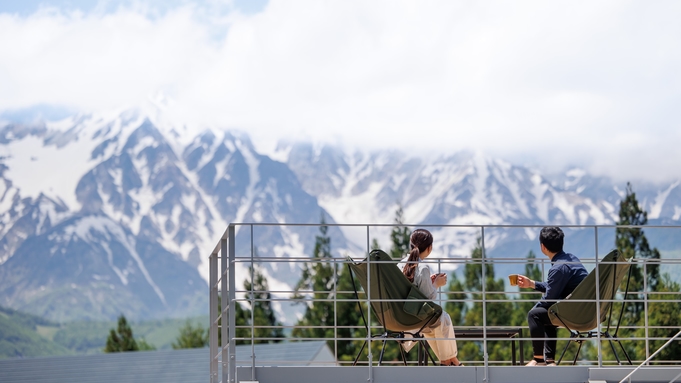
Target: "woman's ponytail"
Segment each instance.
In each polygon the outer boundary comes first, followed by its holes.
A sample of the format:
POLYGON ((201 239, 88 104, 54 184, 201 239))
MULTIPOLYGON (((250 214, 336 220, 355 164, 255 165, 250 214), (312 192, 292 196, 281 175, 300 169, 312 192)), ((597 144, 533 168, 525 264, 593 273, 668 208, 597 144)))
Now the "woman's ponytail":
POLYGON ((411 247, 411 252, 410 250, 409 256, 407 260, 407 263, 403 269, 403 272, 409 281, 413 283, 417 264, 420 259, 420 251, 417 247, 410 243, 411 247))
POLYGON ((405 266, 403 269, 403 273, 409 281, 413 283, 415 276, 417 264, 420 260, 420 254, 430 247, 434 241, 432 235, 428 230, 422 229, 415 229, 410 236, 410 252, 405 266))

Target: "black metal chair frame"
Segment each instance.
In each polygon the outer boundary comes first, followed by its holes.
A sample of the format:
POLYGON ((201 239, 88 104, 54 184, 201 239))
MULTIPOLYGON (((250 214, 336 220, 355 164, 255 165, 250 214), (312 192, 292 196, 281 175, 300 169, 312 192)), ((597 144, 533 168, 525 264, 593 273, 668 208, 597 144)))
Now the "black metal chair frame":
MULTIPOLYGON (((569 346, 574 342, 578 343, 578 348, 571 365, 575 365, 579 356, 584 341, 591 339, 600 337, 608 341, 619 366, 623 364, 622 363, 613 342, 617 343, 627 360, 629 365, 632 365, 632 361, 619 339, 617 335, 623 315, 626 303, 630 279, 633 265, 629 267, 625 288, 623 301, 618 320, 613 333, 610 333, 611 320, 613 312, 614 303, 610 305, 607 318, 607 328, 603 331, 593 330, 584 332, 571 329, 557 314, 557 317, 563 325, 570 333, 570 337, 556 364, 560 364, 569 346)), ((614 299, 617 293, 618 286, 613 286, 613 297, 610 299, 614 299)), ((613 273, 613 285, 616 284, 616 273, 613 273)))
MULTIPOLYGON (((428 359, 436 366, 435 360, 431 353, 431 349, 425 338, 421 333, 429 321, 426 321, 422 327, 416 332, 394 331, 387 329, 384 324, 385 318, 381 318, 380 322, 383 327, 383 332, 380 334, 372 334, 363 310, 355 282, 352 269, 348 263, 348 270, 350 273, 352 284, 355 296, 367 334, 371 340, 376 339, 382 339, 382 345, 378 363, 379 367, 382 364, 387 340, 394 337, 398 343, 400 350, 400 355, 405 366, 408 365, 405 351, 402 342, 409 340, 417 342, 417 365, 421 366, 428 365, 428 359), (407 339, 404 335, 409 335, 414 339, 407 339)), ((357 364, 360 357, 369 340, 368 338, 363 344, 352 364, 354 366, 357 364)), ((379 275, 377 282, 379 288, 378 292, 380 306, 384 303, 380 288, 381 280, 379 275)), ((372 307, 374 314, 378 316, 372 307)))

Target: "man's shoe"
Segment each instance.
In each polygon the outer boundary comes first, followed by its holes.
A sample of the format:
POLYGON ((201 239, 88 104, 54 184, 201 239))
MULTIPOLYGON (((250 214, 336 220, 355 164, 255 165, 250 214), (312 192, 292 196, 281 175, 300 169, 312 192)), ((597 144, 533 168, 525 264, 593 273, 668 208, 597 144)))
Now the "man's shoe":
POLYGON ((537 362, 537 361, 533 359, 524 366, 546 366, 548 365, 544 362, 537 362))
POLYGON ((548 362, 547 361, 546 366, 556 366, 558 365, 554 362, 548 362))

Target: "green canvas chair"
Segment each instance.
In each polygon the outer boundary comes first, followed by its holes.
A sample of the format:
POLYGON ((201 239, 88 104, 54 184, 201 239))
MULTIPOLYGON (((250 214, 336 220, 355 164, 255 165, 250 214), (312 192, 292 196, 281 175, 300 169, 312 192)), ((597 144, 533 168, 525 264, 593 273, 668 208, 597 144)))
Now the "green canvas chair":
MULTIPOLYGON (((422 332, 431 326, 437 324, 442 313, 442 307, 429 300, 421 291, 406 278, 393 259, 382 250, 373 250, 366 259, 358 263, 348 256, 347 260, 354 288, 354 274, 368 298, 373 312, 383 328, 383 333, 375 335, 369 337, 382 339, 383 343, 378 364, 382 363, 386 342, 389 338, 404 339, 406 334, 411 335, 418 344, 419 355, 418 363, 428 365, 428 358, 435 364, 434 358, 430 354, 427 342, 423 339, 422 332)), ((361 305, 361 300, 355 288, 355 293, 367 334, 371 333, 361 305)), ((398 341, 403 362, 407 365, 406 355, 402 342, 398 341)), ((356 365, 359 358, 367 344, 366 340, 352 365, 356 365)))
POLYGON ((555 326, 567 328, 570 332, 570 338, 557 363, 560 364, 565 353, 572 342, 577 342, 579 346, 572 364, 576 364, 583 342, 588 339, 600 336, 608 341, 619 364, 622 364, 613 342, 618 344, 631 365, 631 360, 617 337, 619 327, 624 309, 631 271, 631 262, 626 260, 617 250, 611 250, 601 261, 575 289, 567 298, 552 305, 547 312, 551 321, 555 326), (609 332, 613 310, 613 304, 618 288, 626 275, 627 277, 624 299, 616 326, 613 333, 609 332), (605 330, 598 331, 599 324, 604 322, 608 324, 605 330), (596 283, 596 270, 598 271, 598 293, 596 283), (600 303, 598 309, 596 303, 600 303))

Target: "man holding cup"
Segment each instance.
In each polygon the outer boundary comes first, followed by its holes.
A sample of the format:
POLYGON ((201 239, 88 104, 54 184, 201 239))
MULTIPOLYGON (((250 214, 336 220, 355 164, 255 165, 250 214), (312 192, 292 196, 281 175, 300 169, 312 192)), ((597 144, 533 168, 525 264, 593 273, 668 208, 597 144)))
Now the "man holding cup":
POLYGON ((518 287, 525 288, 530 288, 544 293, 542 299, 528 312, 528 321, 533 347, 533 360, 525 365, 530 366, 555 366, 555 357, 557 338, 557 327, 552 324, 548 315, 548 308, 555 302, 566 298, 588 274, 585 268, 577 257, 572 254, 563 251, 564 233, 559 227, 544 227, 540 232, 539 238, 541 252, 550 259, 552 265, 548 272, 548 277, 545 282, 535 281, 523 275, 513 275, 509 276, 512 286, 516 281, 518 287))

